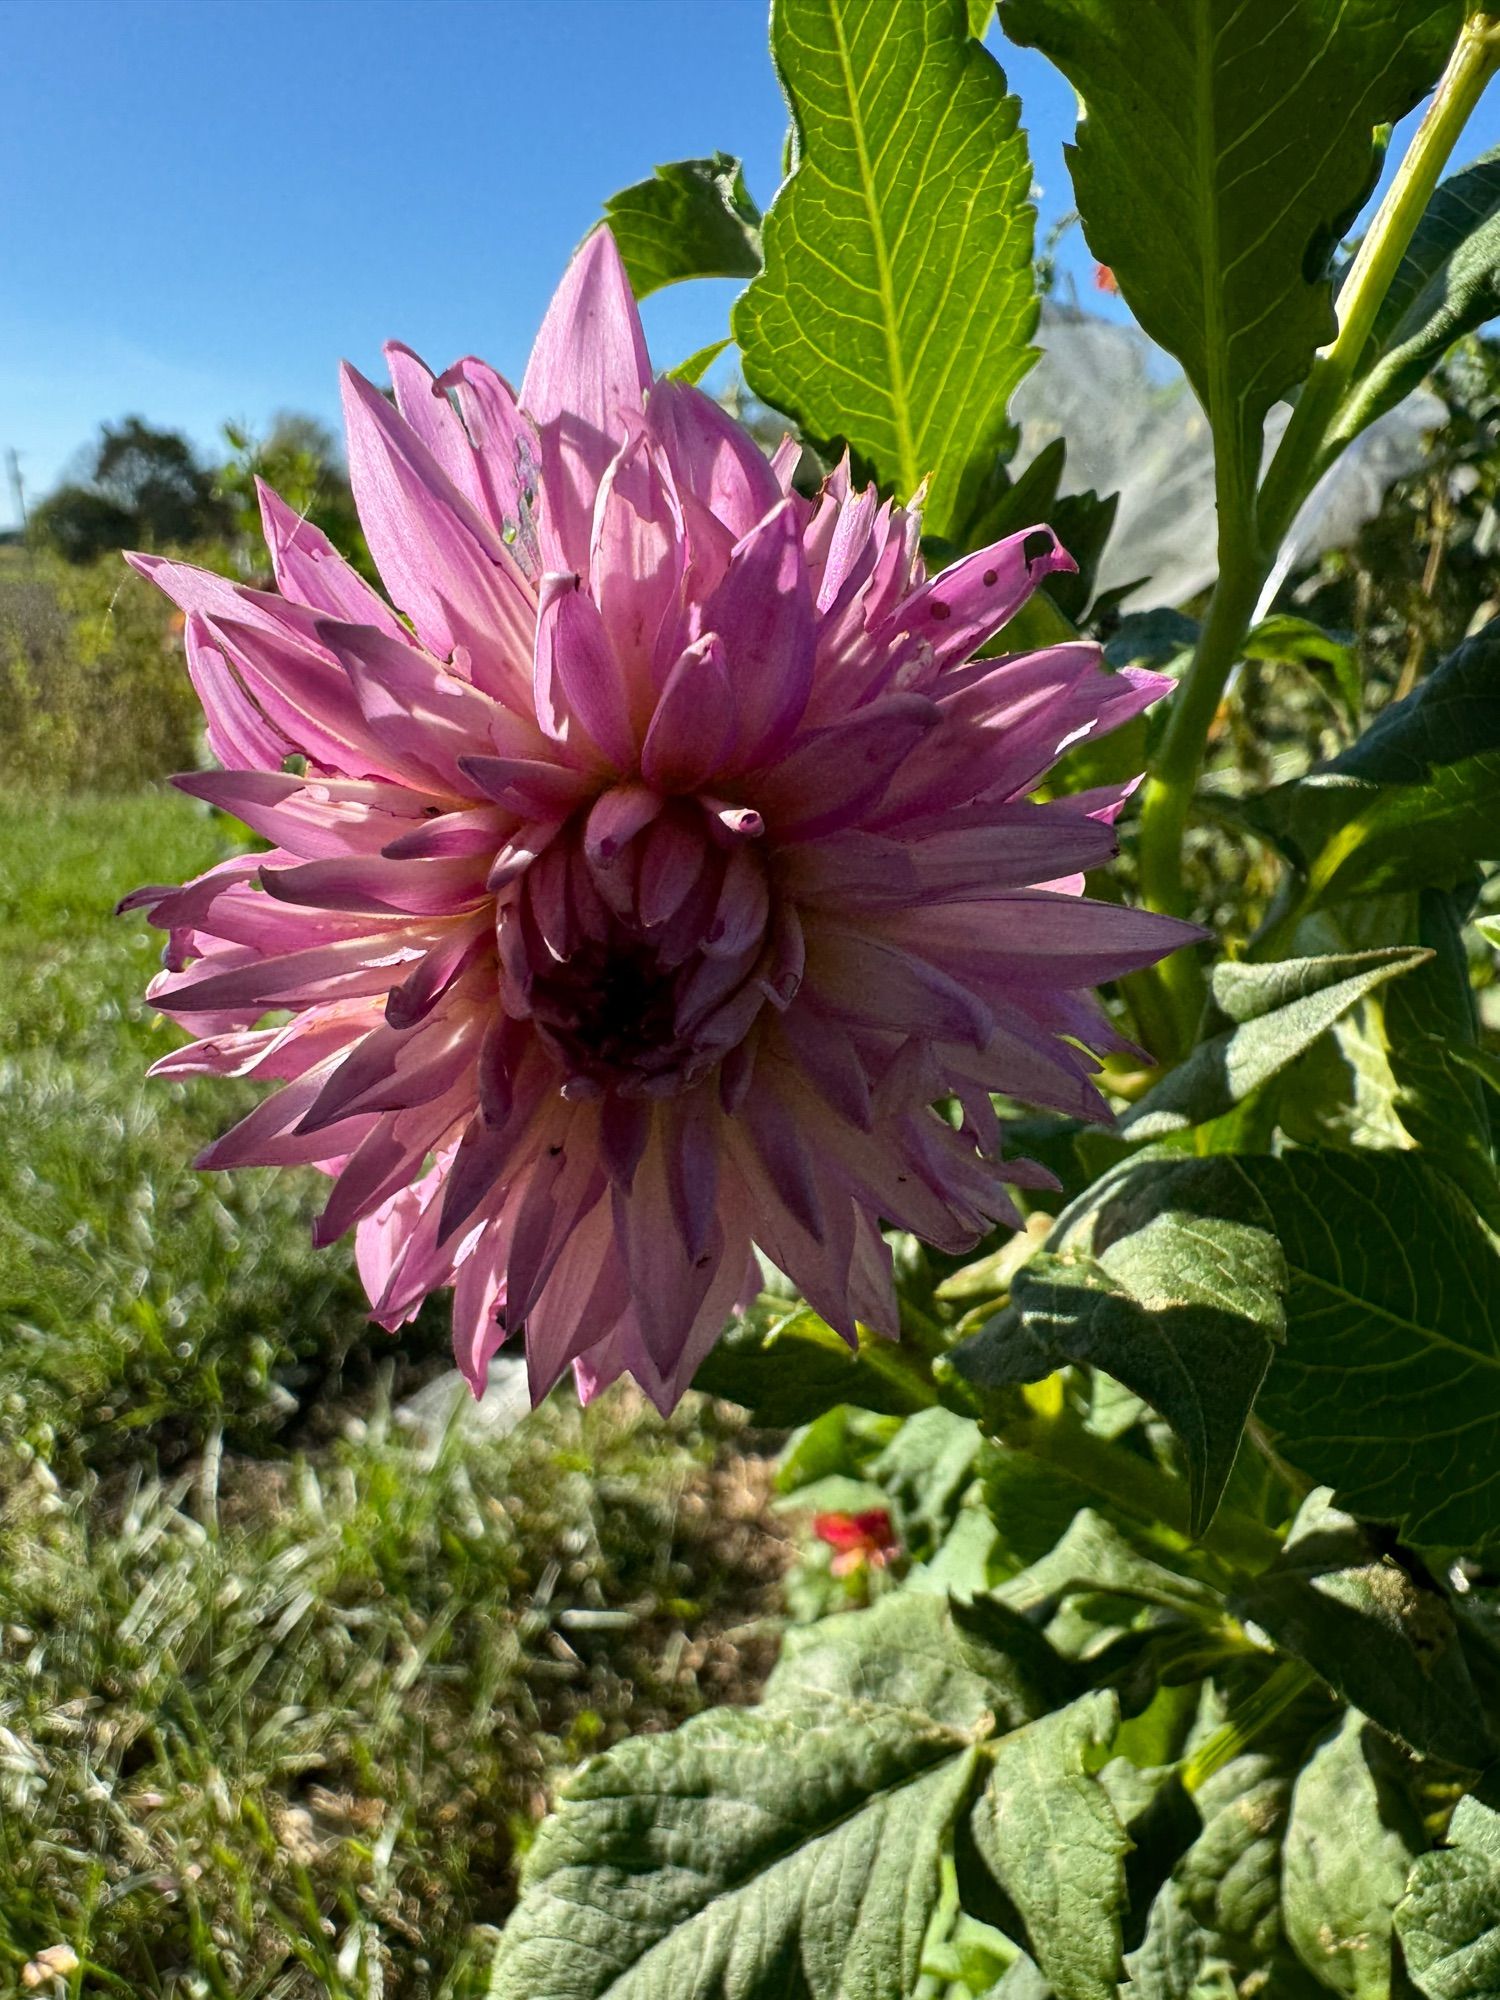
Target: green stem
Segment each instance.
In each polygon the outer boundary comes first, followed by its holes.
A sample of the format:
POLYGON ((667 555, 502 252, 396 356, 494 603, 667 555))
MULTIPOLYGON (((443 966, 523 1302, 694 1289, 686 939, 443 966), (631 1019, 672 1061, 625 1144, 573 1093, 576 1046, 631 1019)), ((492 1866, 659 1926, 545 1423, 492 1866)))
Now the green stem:
MULTIPOLYGON (((1186 910, 1181 848, 1211 725, 1276 554, 1304 499, 1357 430, 1358 398, 1346 399, 1379 311, 1463 127, 1500 63, 1500 16, 1474 12, 1466 22, 1429 108, 1339 294, 1337 338, 1314 363, 1256 501, 1248 502, 1237 446, 1226 423, 1215 422, 1220 573, 1194 658, 1176 695, 1143 797, 1140 843, 1142 891, 1148 907, 1179 915, 1186 910)), ((1170 1044, 1153 1051, 1166 1062, 1178 1058, 1192 1043, 1203 998, 1200 968, 1184 951, 1159 968, 1171 1011, 1170 1044)))
POLYGON ((1259 1572, 1279 1555, 1282 1544, 1275 1532, 1246 1516, 1222 1509, 1202 1536, 1192 1536, 1186 1484, 1140 1458, 1093 1435, 1072 1412, 1065 1409, 1054 1415, 1033 1415, 1005 1425, 1003 1441, 1059 1468, 1133 1517, 1151 1525, 1166 1528, 1244 1571, 1259 1572))
MULTIPOLYGON (((1266 572, 1254 555, 1251 536, 1241 528, 1221 526, 1221 571, 1190 669, 1170 704, 1167 722, 1143 796, 1139 854, 1143 897, 1150 908, 1178 915, 1186 914, 1181 855, 1188 815, 1211 726, 1230 672, 1238 657, 1266 572)), ((1152 1048, 1159 1060, 1170 1063, 1186 1052, 1194 1038, 1204 995, 1201 970, 1193 953, 1184 949, 1165 961, 1158 970, 1170 1006, 1166 1045, 1152 1048)))
POLYGON ((1265 479, 1258 506, 1259 541, 1269 563, 1309 492, 1362 426, 1358 397, 1343 407, 1381 307, 1467 121, 1500 64, 1500 16, 1478 11, 1467 19, 1427 111, 1347 275, 1338 300, 1338 335, 1314 364, 1265 479))

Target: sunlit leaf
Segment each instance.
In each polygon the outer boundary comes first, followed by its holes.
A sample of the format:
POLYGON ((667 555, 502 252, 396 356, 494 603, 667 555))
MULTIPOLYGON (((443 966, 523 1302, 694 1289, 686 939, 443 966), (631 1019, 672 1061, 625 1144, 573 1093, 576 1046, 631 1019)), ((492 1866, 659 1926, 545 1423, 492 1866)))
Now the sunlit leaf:
POLYGON ((914 1398, 912 1383, 887 1344, 871 1336, 854 1352, 832 1328, 802 1303, 764 1294, 710 1351, 694 1379, 695 1389, 745 1406, 761 1426, 783 1429, 806 1423, 845 1402, 878 1413, 905 1414, 933 1396, 914 1398))
POLYGON ((1495 1752, 1488 1722, 1475 1687, 1458 1621, 1443 1595, 1379 1553, 1354 1518, 1330 1505, 1326 1488, 1318 1488, 1304 1503, 1282 1556, 1269 1569, 1243 1586, 1238 1601, 1242 1614, 1261 1626, 1282 1649, 1305 1661, 1335 1689, 1390 1734, 1419 1752, 1480 1769, 1495 1752))
POLYGON ((1251 630, 1242 647, 1244 659, 1274 663, 1294 663, 1310 670, 1330 672, 1349 722, 1357 728, 1362 706, 1362 681, 1352 636, 1338 637, 1305 619, 1285 612, 1265 618, 1251 630))
POLYGON ((1185 1451, 1192 1526, 1197 1533, 1209 1522, 1234 1462, 1243 1427, 1281 1331, 1285 1268, 1264 1206, 1234 1160, 1145 1160, 1117 1176, 1059 1254, 1039 1256, 1016 1275, 1010 1308, 952 1354, 952 1365, 963 1377, 983 1389, 1040 1378, 1064 1361, 1100 1368, 1153 1405, 1172 1427, 1185 1451))
POLYGON ((1409 1972, 1426 2000, 1495 2000, 1500 1993, 1500 1812, 1485 1798, 1474 1794, 1458 1801, 1442 1849, 1418 1858, 1412 1870, 1407 1895, 1396 1910, 1395 1924, 1409 1972))
POLYGON ((1500 149, 1495 149, 1443 183, 1435 193, 1415 233, 1378 314, 1338 431, 1349 436, 1384 413, 1417 387, 1456 341, 1500 313, 1500 149))
POLYGON ((1287 1067, 1358 1001, 1381 985, 1422 963, 1429 954, 1415 948, 1285 961, 1266 965, 1227 964, 1216 969, 1214 991, 1218 1000, 1221 987, 1237 1025, 1200 1043, 1186 1060, 1136 1104, 1122 1122, 1122 1130, 1134 1139, 1156 1139, 1221 1116, 1287 1067), (1256 1011, 1233 1014, 1235 1006, 1256 1011))
POLYGON ((1475 862, 1500 859, 1500 815, 1494 808, 1500 785, 1500 621, 1495 621, 1459 647, 1409 697, 1385 710, 1356 744, 1304 778, 1275 789, 1250 804, 1250 818, 1280 844, 1306 877, 1303 910, 1376 891, 1427 886, 1450 887, 1470 873, 1475 862))
POLYGON ((1278 1099, 1281 1129, 1298 1141, 1379 1150, 1423 1149, 1429 1161, 1451 1177, 1494 1226, 1500 1226, 1500 1183, 1494 1158, 1491 1108, 1476 1064, 1484 1061, 1459 909, 1463 900, 1431 888, 1414 895, 1361 898, 1316 913, 1299 928, 1299 943, 1315 946, 1409 942, 1431 954, 1390 987, 1374 990, 1339 1018, 1328 1038, 1290 1071, 1278 1099))
POLYGON ((694 384, 698 383, 713 364, 733 343, 728 337, 722 340, 710 343, 696 350, 668 372, 672 379, 694 384))
POLYGON ((656 167, 652 176, 613 195, 605 202, 605 217, 614 236, 637 299, 668 285, 691 278, 751 276, 760 269, 760 211, 746 190, 740 160, 720 151, 705 159, 691 159, 656 167))
POLYGON ((1472 1209, 1448 1180, 1412 1153, 1290 1152, 1278 1159, 1241 1158, 1236 1164, 1262 1199, 1284 1254, 1289 1278, 1286 1333, 1256 1404, 1283 1457, 1306 1476, 1334 1486, 1342 1505, 1367 1518, 1394 1523, 1409 1544, 1442 1548, 1494 1546, 1500 1538, 1500 1257, 1472 1209))
POLYGON ((1036 325, 1030 161, 1016 103, 995 60, 972 38, 966 0, 775 0, 772 46, 798 131, 795 169, 765 218, 765 268, 736 305, 733 322, 749 385, 766 402, 794 418, 812 442, 831 452, 844 443, 903 501, 929 481, 924 525, 935 536, 954 539, 1008 434, 1006 404, 1035 357, 1029 344, 1036 325))
POLYGON ((1075 190, 1091 250, 1109 268, 1144 330, 1179 359, 1211 418, 1223 478, 1235 492, 1246 493, 1259 466, 1262 422, 1271 405, 1299 382, 1334 329, 1329 269, 1331 254, 1366 198, 1378 165, 1373 128, 1400 118, 1436 79, 1464 16, 1463 0, 1367 0, 1352 17, 1343 0, 1156 0, 1149 6, 1120 6, 1117 0, 1001 0, 1001 23, 1010 38, 1041 50, 1064 71, 1080 95, 1084 112, 1071 158, 1075 190))
POLYGON ((1392 1912, 1404 1892, 1411 1859, 1423 1844, 1419 1820, 1409 1801, 1389 1779, 1387 1749, 1363 1716, 1351 1709, 1336 1732, 1318 1748, 1296 1779, 1282 1862, 1283 1924, 1294 1950, 1324 1987, 1351 2000, 1390 2000, 1392 1912))
POLYGON ((1004 1738, 995 1748, 988 1781, 975 1806, 972 1823, 978 1853, 1024 1921, 1034 1959, 1059 2000, 1114 2000, 1120 1968, 1120 1919, 1125 1900, 1125 1854, 1130 1844, 1097 1773, 1119 1716, 1114 1693, 1096 1691, 1004 1738))
POLYGON ((519 1906, 500 1944, 491 2000, 783 2000, 788 1994, 837 1993, 855 2000, 906 2000, 916 1987, 925 1935, 938 1897, 941 1854, 978 1781, 980 1746, 1044 1713, 1063 1696, 1062 1672, 1042 1640, 1004 1612, 955 1612, 932 1595, 904 1594, 791 1634, 759 1708, 708 1711, 669 1735, 631 1739, 599 1759, 572 1782, 526 1858, 519 1906))

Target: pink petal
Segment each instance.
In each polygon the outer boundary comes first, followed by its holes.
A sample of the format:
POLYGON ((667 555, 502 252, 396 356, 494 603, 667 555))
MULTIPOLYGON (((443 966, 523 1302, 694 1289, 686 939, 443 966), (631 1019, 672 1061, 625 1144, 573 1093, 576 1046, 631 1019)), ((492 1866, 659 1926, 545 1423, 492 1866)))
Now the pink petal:
POLYGON ((478 470, 478 460, 457 411, 424 362, 400 341, 387 341, 383 347, 398 412, 460 494, 490 528, 496 525, 488 514, 478 470))
POLYGON ((664 451, 678 486, 689 492, 727 528, 735 541, 745 536, 783 499, 783 489, 773 468, 742 426, 697 387, 666 378, 652 385, 647 402, 647 427, 664 451))
POLYGON ((1076 571, 1077 566, 1047 527, 1035 527, 1010 536, 956 563, 904 599, 891 614, 880 637, 893 639, 902 631, 931 646, 935 670, 967 660, 977 648, 1009 621, 1048 574, 1076 571))
POLYGON ((266 770, 230 770, 180 774, 171 781, 176 788, 238 818, 253 831, 303 860, 379 851, 405 828, 426 824, 424 815, 437 809, 436 798, 401 786, 366 781, 322 779, 266 770))
POLYGON ((718 635, 710 632, 689 646, 676 661, 665 682, 643 744, 640 770, 648 783, 664 791, 693 792, 716 771, 734 739, 734 699, 730 686, 723 642, 718 635))
POLYGON ((543 579, 536 636, 535 712, 545 735, 586 757, 590 745, 618 771, 634 765, 636 747, 627 682, 598 608, 582 593, 575 575, 549 575, 543 579), (579 746, 579 730, 587 741, 579 746))
POLYGON ((735 695, 738 733, 734 765, 743 769, 776 754, 802 716, 813 681, 813 609, 796 510, 785 500, 735 547, 728 573, 704 608, 705 627, 722 635, 729 681, 735 695))
POLYGON ((625 704, 642 730, 649 718, 654 692, 655 665, 660 655, 668 665, 674 656, 686 554, 681 513, 665 466, 644 431, 635 431, 611 462, 595 501, 590 558, 591 591, 625 682, 625 704))
POLYGON ((339 661, 369 731, 388 752, 413 770, 427 770, 431 787, 461 796, 467 789, 460 764, 462 758, 504 746, 531 747, 535 740, 525 726, 486 694, 411 645, 391 639, 375 628, 320 621, 317 635, 339 661))
POLYGON ((454 394, 475 450, 485 514, 528 577, 535 578, 541 569, 533 519, 539 475, 538 442, 533 427, 520 411, 510 385, 488 364, 470 355, 453 364, 439 379, 439 387, 454 394))
POLYGON ((601 226, 590 235, 571 263, 542 323, 521 387, 520 406, 536 425, 540 447, 542 506, 538 525, 546 568, 586 573, 595 493, 626 434, 626 418, 643 414, 651 367, 633 295, 611 233, 601 226))
POLYGON ((774 831, 780 839, 793 842, 816 839, 849 823, 886 791, 895 772, 943 718, 937 706, 919 693, 896 693, 875 701, 846 722, 814 733, 790 751, 762 781, 757 794, 767 803, 774 831))
POLYGON ((534 613, 531 589, 494 529, 478 514, 421 441, 372 384, 345 363, 342 378, 351 480, 371 553, 395 602, 411 616, 422 644, 444 659, 460 646, 467 650, 476 684, 518 709, 525 697, 534 613))
POLYGON ((340 555, 323 532, 293 510, 264 482, 256 479, 263 529, 280 594, 321 614, 356 623, 375 625, 397 639, 405 636, 405 628, 381 598, 340 555))
POLYGON ((195 612, 185 618, 184 647, 189 676, 204 711, 209 749, 222 764, 277 773, 295 747, 285 733, 268 721, 235 674, 205 619, 195 612))

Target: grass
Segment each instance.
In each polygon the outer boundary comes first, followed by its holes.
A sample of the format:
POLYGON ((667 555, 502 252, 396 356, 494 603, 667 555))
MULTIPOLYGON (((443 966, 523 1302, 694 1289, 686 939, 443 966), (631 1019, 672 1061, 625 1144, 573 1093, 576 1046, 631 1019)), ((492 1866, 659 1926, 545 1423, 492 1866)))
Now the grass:
POLYGON ((367 1325, 346 1248, 316 1255, 307 1244, 317 1176, 194 1174, 190 1158, 252 1093, 144 1082, 143 1070, 171 1035, 139 1002, 158 942, 135 920, 108 916, 123 888, 200 869, 230 848, 225 823, 170 795, 8 803, 0 811, 0 1084, 8 1143, 0 1155, 0 1994, 19 1990, 24 1968, 47 1946, 69 1944, 80 1964, 49 1991, 183 1996, 464 1996, 483 1993, 489 1942, 511 1903, 515 1862, 558 1774, 603 1742, 754 1691, 774 1649, 783 1549, 765 1519, 763 1478, 731 1411, 697 1400, 665 1426, 634 1396, 614 1393, 586 1412, 561 1395, 502 1438, 455 1414, 435 1435, 402 1426, 400 1399, 445 1367, 446 1311, 434 1308, 396 1341, 367 1325))

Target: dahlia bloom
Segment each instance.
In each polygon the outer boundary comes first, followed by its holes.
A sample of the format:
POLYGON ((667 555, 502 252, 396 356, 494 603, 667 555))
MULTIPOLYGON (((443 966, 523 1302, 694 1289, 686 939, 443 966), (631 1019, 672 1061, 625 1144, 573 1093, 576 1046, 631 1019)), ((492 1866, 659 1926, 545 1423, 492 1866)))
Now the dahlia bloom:
POLYGON ((882 1507, 853 1514, 845 1511, 825 1512, 815 1515, 812 1525, 813 1535, 833 1551, 829 1564, 830 1574, 841 1578, 855 1574, 863 1567, 884 1568, 900 1557, 901 1548, 888 1511, 882 1507))
POLYGON ((198 1038, 154 1073, 250 1075, 282 1085, 204 1155, 202 1165, 317 1163, 335 1178, 315 1235, 326 1244, 352 1228, 375 1319, 392 1329, 451 1282, 456 1357, 477 1392, 497 1344, 521 1327, 536 1397, 572 1364, 584 1394, 628 1371, 664 1410, 679 1398, 755 1274, 754 1243, 837 1329, 898 1332, 884 1221, 955 1253, 1015 1214, 1006 1184, 1051 1184, 1038 1167, 1004 1157, 991 1092, 1104 1119, 1088 1054, 1123 1046, 1087 988, 1156 960, 1196 933, 1163 917, 1082 899, 1082 871, 1107 859, 1122 793, 1025 802, 1062 748, 1132 717, 1169 685, 1148 673, 1107 674, 1092 644, 974 660, 1046 574, 1074 565, 1045 528, 1011 537, 927 579, 916 517, 835 470, 815 500, 795 492, 790 441, 772 458, 696 388, 654 379, 615 243, 600 229, 578 254, 548 312, 519 393, 472 357, 435 379, 406 347, 388 347, 396 407, 351 368, 343 374, 352 487, 390 605, 269 490, 261 498, 276 590, 261 591, 155 556, 131 559, 183 609, 186 655, 220 769, 175 780, 271 842, 178 887, 127 897, 169 936, 150 999, 198 1038))

